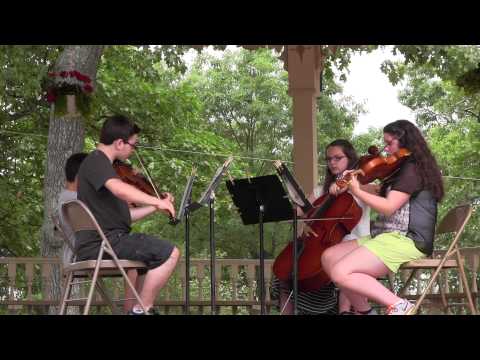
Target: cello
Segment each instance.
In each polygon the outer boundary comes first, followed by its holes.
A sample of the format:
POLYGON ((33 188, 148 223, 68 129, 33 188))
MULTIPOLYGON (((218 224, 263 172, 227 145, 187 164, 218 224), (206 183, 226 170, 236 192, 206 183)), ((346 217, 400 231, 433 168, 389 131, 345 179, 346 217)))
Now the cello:
MULTIPOLYGON (((321 266, 321 257, 324 251, 329 247, 341 242, 344 236, 348 234, 358 223, 362 215, 362 210, 356 202, 351 194, 345 192, 336 197, 327 193, 315 200, 313 204, 313 208, 306 212, 304 219, 313 219, 310 221, 306 220, 305 224, 310 230, 308 234, 304 232, 298 239, 298 285, 300 290, 305 291, 311 291, 319 289, 330 282, 330 279, 321 266)), ((283 281, 290 281, 293 267, 293 244, 291 241, 275 259, 273 266, 273 271, 277 278, 283 281)), ((277 167, 277 171, 282 171, 281 167, 277 167)))

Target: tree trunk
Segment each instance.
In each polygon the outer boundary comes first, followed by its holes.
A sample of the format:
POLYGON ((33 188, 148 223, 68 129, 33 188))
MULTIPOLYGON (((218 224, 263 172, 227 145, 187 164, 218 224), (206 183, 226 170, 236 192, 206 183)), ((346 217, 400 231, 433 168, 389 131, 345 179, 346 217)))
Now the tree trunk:
MULTIPOLYGON (((63 242, 54 236, 53 227, 51 216, 55 211, 59 194, 64 186, 65 181, 64 168, 66 161, 71 154, 83 151, 84 144, 84 135, 85 121, 82 115, 78 113, 75 104, 75 95, 68 95, 67 113, 59 118, 55 115, 53 103, 50 117, 47 154, 44 184, 44 219, 42 231, 41 253, 42 257, 61 257, 63 242)), ((94 86, 99 61, 104 49, 104 45, 89 45, 85 46, 67 45, 55 64, 55 72, 76 70, 83 74, 88 75, 92 80, 92 86, 94 86)), ((45 285, 43 291, 45 299, 59 299, 61 291, 60 267, 53 268, 49 281, 45 285)), ((58 313, 56 307, 52 306, 49 310, 50 314, 58 313)))

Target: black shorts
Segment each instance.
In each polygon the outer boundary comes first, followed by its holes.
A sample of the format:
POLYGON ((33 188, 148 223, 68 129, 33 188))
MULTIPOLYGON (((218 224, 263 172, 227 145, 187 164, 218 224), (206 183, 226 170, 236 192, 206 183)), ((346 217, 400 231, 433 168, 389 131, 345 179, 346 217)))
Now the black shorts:
MULTIPOLYGON (((168 241, 150 235, 139 233, 117 233, 108 235, 108 239, 114 251, 119 259, 138 261, 144 262, 148 270, 156 268, 161 265, 171 256, 174 246, 168 241)), ((77 252, 78 256, 77 261, 97 259, 99 250, 98 245, 94 248, 89 246, 87 247, 80 247, 77 252)), ((147 271, 138 270, 139 274, 143 274, 147 271)), ((105 253, 104 258, 109 259, 109 255, 105 253)))

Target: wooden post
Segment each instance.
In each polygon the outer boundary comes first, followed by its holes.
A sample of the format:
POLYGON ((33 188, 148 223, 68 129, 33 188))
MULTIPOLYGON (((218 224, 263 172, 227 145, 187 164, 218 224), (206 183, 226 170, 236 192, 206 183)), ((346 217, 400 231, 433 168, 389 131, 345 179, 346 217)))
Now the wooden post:
POLYGON ((289 76, 289 94, 293 99, 293 147, 294 173, 304 191, 307 195, 312 193, 318 181, 317 128, 316 118, 317 112, 316 98, 320 95, 320 76, 323 65, 320 49, 320 45, 287 45, 286 50, 287 65, 289 76))

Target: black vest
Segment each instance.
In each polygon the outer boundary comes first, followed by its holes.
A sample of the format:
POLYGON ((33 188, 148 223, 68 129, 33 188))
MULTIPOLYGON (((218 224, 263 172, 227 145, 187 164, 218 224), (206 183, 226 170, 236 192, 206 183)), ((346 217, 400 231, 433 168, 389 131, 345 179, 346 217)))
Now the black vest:
POLYGON ((410 199, 410 206, 409 223, 407 236, 413 240, 418 250, 429 256, 433 253, 433 244, 434 240, 437 215, 437 201, 428 190, 423 190, 413 195, 410 199))

